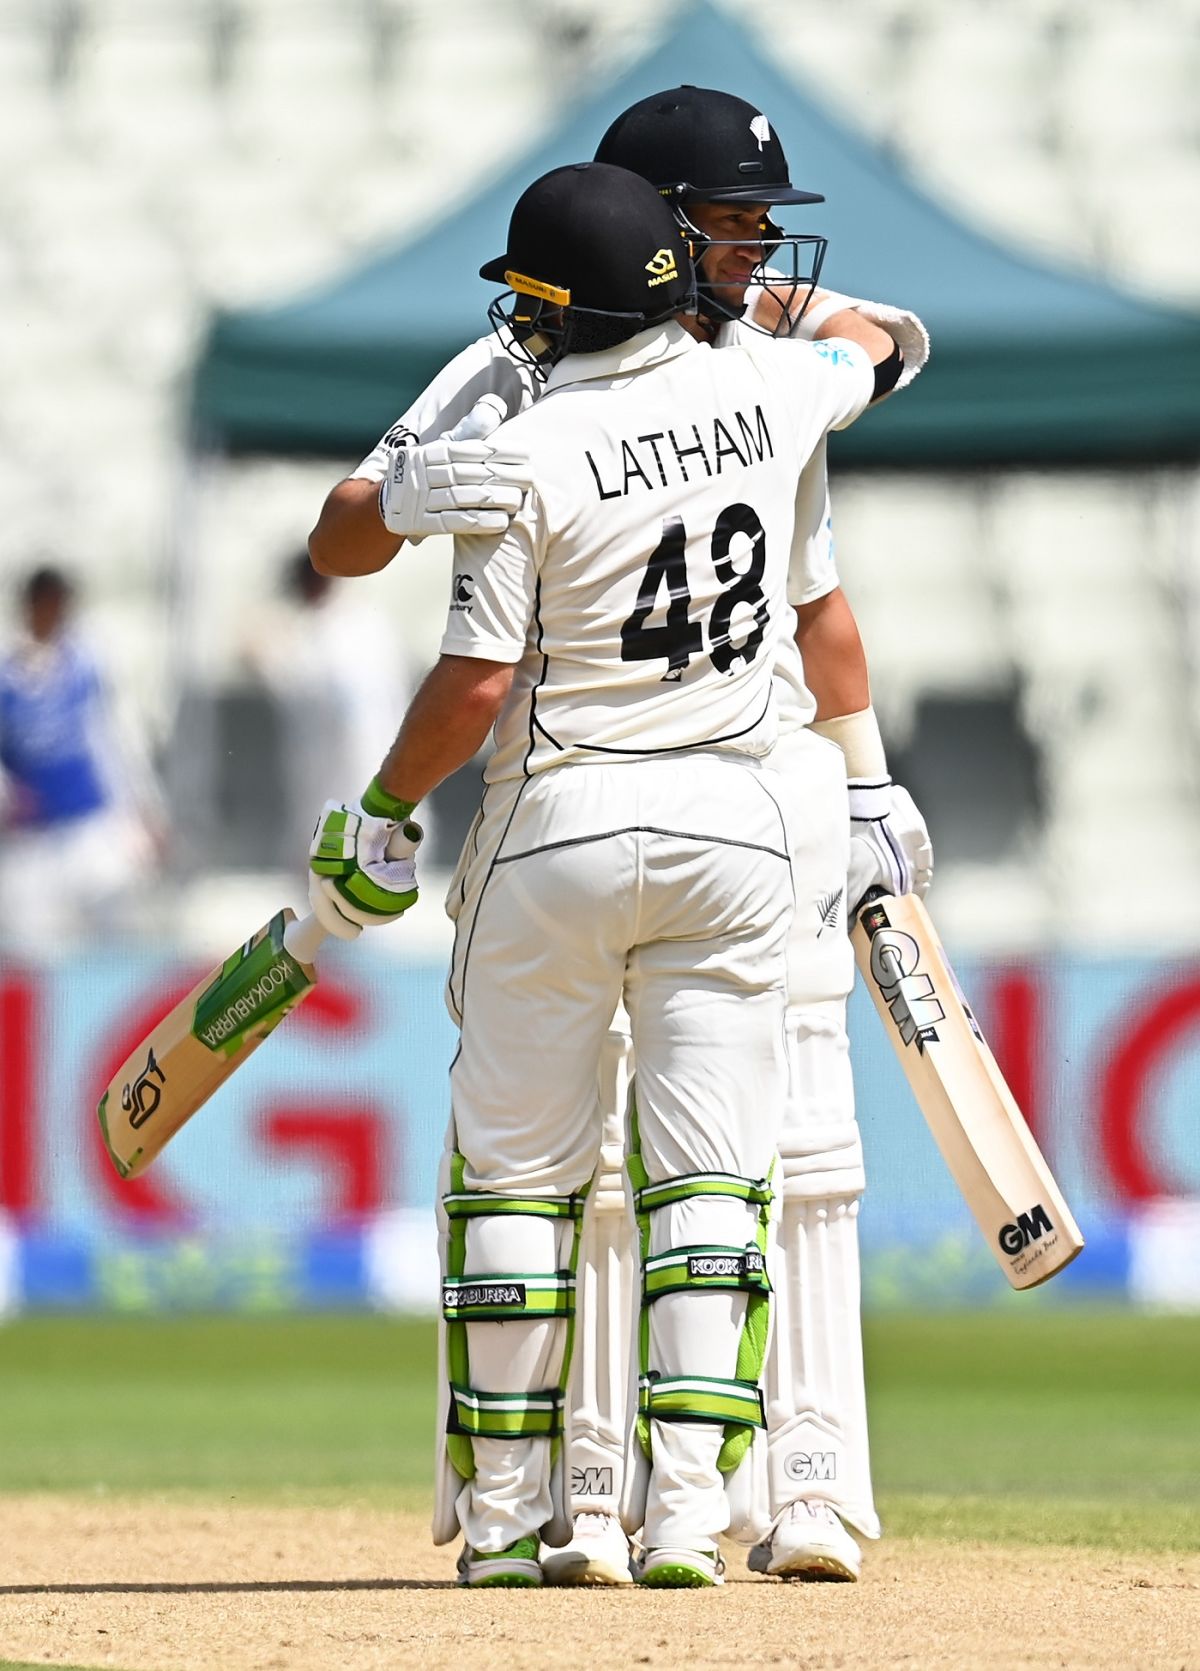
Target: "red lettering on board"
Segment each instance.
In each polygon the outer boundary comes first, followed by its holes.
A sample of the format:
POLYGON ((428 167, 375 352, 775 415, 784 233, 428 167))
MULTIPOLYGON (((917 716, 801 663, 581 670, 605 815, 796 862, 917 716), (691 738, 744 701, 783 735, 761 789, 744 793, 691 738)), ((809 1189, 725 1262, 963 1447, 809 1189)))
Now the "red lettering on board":
POLYGON ((31 1214, 39 1205, 37 1166, 40 1101, 37 1079, 40 1010, 38 986, 33 976, 11 974, 0 981, 0 1084, 3 1094, 0 1104, 0 1210, 15 1216, 31 1214))
POLYGON ((268 1110, 262 1122, 262 1141, 282 1158, 298 1150, 310 1152, 330 1178, 333 1192, 324 1216, 331 1221, 354 1219, 379 1211, 383 1204, 383 1180, 387 1176, 386 1157, 387 1121, 376 1108, 326 1102, 316 1105, 289 1105, 268 1110))
POLYGON ((1185 1193, 1153 1160, 1145 1135, 1150 1086, 1189 1029, 1200 1027, 1200 977, 1195 977, 1152 994, 1121 1027, 1117 1047, 1100 1067, 1098 1097, 1100 1149, 1117 1196, 1127 1201, 1138 1202, 1185 1193))
POLYGON ((1013 967, 1000 969, 990 984, 987 1035, 1004 1078, 1040 1146, 1043 1142, 1042 1064, 1044 1043, 1041 1026, 1042 996, 1038 979, 1030 970, 1013 967))

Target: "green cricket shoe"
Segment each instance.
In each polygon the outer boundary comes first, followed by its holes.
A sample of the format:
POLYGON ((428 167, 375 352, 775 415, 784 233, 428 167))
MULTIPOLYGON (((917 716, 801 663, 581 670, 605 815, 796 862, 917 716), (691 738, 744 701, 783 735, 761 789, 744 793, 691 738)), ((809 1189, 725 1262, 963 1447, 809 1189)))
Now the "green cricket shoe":
POLYGON ((719 1552, 659 1546, 646 1551, 636 1567, 635 1582, 643 1587, 666 1588, 705 1588, 724 1584, 724 1562, 719 1552))
POLYGON ((539 1539, 531 1535, 519 1539, 504 1549, 493 1553, 480 1553, 465 1545, 459 1556, 457 1564, 457 1581, 460 1586, 477 1588, 490 1587, 542 1587, 543 1579, 539 1558, 539 1539))

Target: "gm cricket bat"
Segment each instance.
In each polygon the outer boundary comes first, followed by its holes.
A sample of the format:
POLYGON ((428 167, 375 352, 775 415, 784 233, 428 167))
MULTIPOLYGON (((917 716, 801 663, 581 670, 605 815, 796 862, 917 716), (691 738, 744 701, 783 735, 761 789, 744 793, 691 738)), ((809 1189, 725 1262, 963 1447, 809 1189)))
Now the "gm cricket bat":
POLYGON ((962 994, 923 902, 914 896, 894 897, 874 888, 858 907, 852 937, 858 965, 917 1101, 949 1169, 999 1265, 1014 1289, 1035 1287, 1063 1269, 1083 1248, 1083 1239, 1064 1198, 962 994))
POLYGON ((326 934, 313 915, 300 920, 286 907, 204 979, 153 1029, 121 1067, 98 1104, 98 1119, 107 1151, 120 1177, 129 1178, 141 1173, 181 1127, 318 983, 312 959, 326 934))

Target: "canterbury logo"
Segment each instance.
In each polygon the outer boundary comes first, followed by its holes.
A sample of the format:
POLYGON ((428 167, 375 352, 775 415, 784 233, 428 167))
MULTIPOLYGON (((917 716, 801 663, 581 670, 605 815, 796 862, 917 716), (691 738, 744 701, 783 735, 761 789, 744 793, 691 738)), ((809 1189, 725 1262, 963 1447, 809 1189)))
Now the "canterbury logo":
POLYGON ((679 276, 675 252, 668 248, 661 248, 645 266, 645 270, 653 275, 649 282, 650 288, 665 283, 679 276))

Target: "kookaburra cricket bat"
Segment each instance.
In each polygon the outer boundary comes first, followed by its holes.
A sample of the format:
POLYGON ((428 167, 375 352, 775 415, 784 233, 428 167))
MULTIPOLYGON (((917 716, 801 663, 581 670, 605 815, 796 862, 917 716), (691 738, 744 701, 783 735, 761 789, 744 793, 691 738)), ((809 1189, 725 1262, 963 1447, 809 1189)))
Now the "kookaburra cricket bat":
POLYGON ((121 1067, 98 1104, 98 1119, 108 1154, 121 1178, 140 1174, 181 1127, 318 983, 312 959, 326 934, 314 916, 300 920, 286 907, 204 979, 150 1032, 121 1067))
POLYGON ((919 1106, 952 1175, 998 1263, 1014 1289, 1040 1285, 1065 1267, 1085 1245, 1077 1224, 963 996, 923 902, 914 896, 894 897, 874 888, 858 907, 852 937, 858 965, 919 1106))

